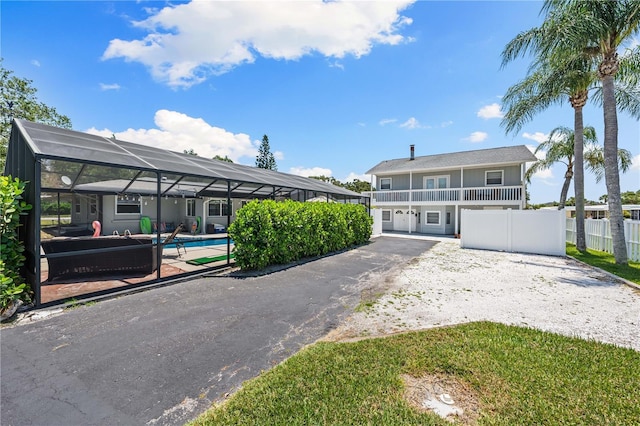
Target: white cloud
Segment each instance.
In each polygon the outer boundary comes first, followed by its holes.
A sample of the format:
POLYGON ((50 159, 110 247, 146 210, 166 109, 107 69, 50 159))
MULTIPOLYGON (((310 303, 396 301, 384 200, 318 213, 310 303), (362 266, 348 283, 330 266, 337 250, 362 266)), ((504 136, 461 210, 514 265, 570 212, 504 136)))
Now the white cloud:
POLYGON ((500 104, 496 103, 484 106, 477 112, 477 116, 484 119, 502 118, 504 115, 501 110, 500 104))
POLYGON ((636 170, 640 171, 640 154, 633 157, 632 160, 631 170, 636 170))
POLYGON ((522 134, 522 137, 532 140, 538 143, 539 144, 549 139, 549 134, 545 134, 541 132, 529 133, 526 132, 522 134))
POLYGON ((418 120, 414 117, 410 117, 407 121, 400 125, 400 127, 410 129, 424 128, 426 126, 421 125, 418 120))
POLYGON ((109 84, 100 83, 100 89, 104 91, 113 90, 118 90, 122 87, 117 83, 109 84))
MULTIPOLYGON (((273 153, 275 161, 276 160, 284 160, 284 153, 280 151, 274 151, 273 153)), ((258 144, 261 142, 255 142, 258 144)))
POLYGON ((383 119, 379 121, 379 123, 382 127, 383 126, 387 124, 391 124, 397 122, 397 119, 383 119))
POLYGON ((542 170, 536 173, 534 173, 532 177, 535 178, 543 180, 550 180, 554 178, 554 176, 551 168, 543 170, 542 170))
POLYGON ((100 130, 92 128, 86 132, 110 138, 114 134, 118 139, 179 152, 192 149, 201 157, 212 158, 216 155, 227 156, 235 162, 244 157, 255 159, 258 153, 256 146, 259 142, 252 143, 250 137, 246 134, 241 133, 235 134, 221 128, 212 126, 200 118, 194 118, 178 112, 165 110, 160 110, 155 113, 154 119, 157 129, 128 129, 124 131, 118 132, 107 129, 100 130))
POLYGON ((488 138, 488 134, 485 132, 478 131, 471 133, 469 137, 463 138, 464 141, 468 141, 473 143, 477 143, 482 142, 488 138))
POLYGON ((149 9, 150 17, 131 24, 148 33, 144 38, 133 40, 112 39, 103 54, 102 59, 122 58, 126 61, 139 62, 149 67, 154 78, 173 87, 188 87, 201 82, 210 76, 222 74, 240 65, 254 62, 257 56, 276 59, 296 60, 304 56, 317 53, 331 59, 341 59, 348 55, 358 58, 368 54, 375 45, 394 45, 413 41, 399 33, 402 28, 412 23, 411 19, 399 14, 415 0, 398 0, 379 2, 340 2, 336 1, 274 2, 240 2, 194 1, 185 4, 171 5, 158 10, 149 9))
POLYGON ((355 179, 366 182, 371 182, 371 175, 365 174, 357 174, 353 172, 350 172, 348 176, 341 180, 343 182, 350 182, 354 180, 355 179))
POLYGON ((306 168, 304 167, 292 167, 289 171, 290 174, 307 177, 312 176, 319 176, 332 177, 332 170, 330 169, 319 167, 306 168))
POLYGON ((454 122, 452 121, 444 121, 446 122, 442 122, 440 126, 443 128, 449 127, 449 126, 453 125, 454 122))
POLYGON ((358 122, 357 125, 360 127, 366 127, 366 123, 362 122, 358 122))
POLYGON ((37 60, 33 59, 35 60, 31 60, 30 62, 33 66, 40 67, 41 65, 41 63, 37 60))

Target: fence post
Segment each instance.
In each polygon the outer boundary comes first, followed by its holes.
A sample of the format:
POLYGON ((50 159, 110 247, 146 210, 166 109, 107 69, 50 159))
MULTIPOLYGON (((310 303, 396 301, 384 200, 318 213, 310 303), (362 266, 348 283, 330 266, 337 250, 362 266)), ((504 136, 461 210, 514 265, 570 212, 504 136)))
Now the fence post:
POLYGON ((606 235, 607 227, 609 223, 608 219, 602 219, 602 222, 600 228, 600 233, 599 246, 598 250, 603 252, 606 251, 606 235))
POLYGON ((512 240, 513 236, 512 227, 512 209, 510 208, 508 209, 507 210, 507 225, 506 223, 507 229, 507 250, 508 252, 512 252, 512 240))

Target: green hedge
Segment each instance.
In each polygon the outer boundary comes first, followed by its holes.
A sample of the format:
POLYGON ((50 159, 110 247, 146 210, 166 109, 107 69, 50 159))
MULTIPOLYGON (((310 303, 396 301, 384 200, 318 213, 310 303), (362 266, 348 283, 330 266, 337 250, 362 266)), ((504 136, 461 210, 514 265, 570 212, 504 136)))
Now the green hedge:
POLYGON ((285 264, 302 258, 322 255, 367 242, 372 234, 372 220, 363 205, 352 204, 296 202, 292 201, 278 202, 269 200, 251 202, 238 211, 236 219, 228 229, 235 246, 236 264, 244 269, 260 269, 273 264, 285 264))
POLYGON ((26 302, 30 302, 29 291, 20 272, 25 260, 23 242, 18 239, 18 228, 20 224, 20 215, 25 214, 33 207, 21 199, 25 189, 25 183, 7 176, 0 176, 0 253, 0 311, 4 311, 11 303, 20 299, 26 302))

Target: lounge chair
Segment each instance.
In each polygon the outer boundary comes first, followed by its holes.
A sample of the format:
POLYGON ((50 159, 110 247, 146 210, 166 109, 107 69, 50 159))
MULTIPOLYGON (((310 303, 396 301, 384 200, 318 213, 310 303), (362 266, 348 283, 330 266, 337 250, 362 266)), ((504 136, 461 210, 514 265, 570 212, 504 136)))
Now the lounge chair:
POLYGON ((179 232, 184 228, 184 224, 180 223, 172 233, 162 242, 162 246, 166 246, 168 244, 175 244, 178 251, 178 255, 180 258, 180 249, 181 247, 186 255, 186 249, 183 241, 176 237, 179 232))

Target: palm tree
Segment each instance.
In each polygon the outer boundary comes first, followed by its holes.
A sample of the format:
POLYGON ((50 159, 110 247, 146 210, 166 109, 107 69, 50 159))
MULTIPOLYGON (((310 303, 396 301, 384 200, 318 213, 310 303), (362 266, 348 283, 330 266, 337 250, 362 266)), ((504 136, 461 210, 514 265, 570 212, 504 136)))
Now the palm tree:
MULTIPOLYGON (((536 148, 535 153, 545 152, 545 157, 534 163, 525 173, 525 178, 529 184, 534 174, 547 169, 557 163, 563 163, 566 167, 564 184, 561 190, 558 209, 563 209, 566 204, 568 191, 571 181, 574 176, 574 150, 575 132, 569 128, 561 126, 552 130, 547 139, 536 148)), ((598 144, 595 128, 586 125, 583 132, 584 136, 584 156, 588 169, 594 173, 597 181, 601 180, 604 169, 603 149, 598 144)), ((623 149, 619 152, 621 170, 626 171, 631 167, 631 153, 623 149)))
MULTIPOLYGON (((611 218, 611 227, 616 263, 627 263, 627 258, 620 193, 618 160, 616 90, 613 82, 622 66, 616 50, 637 33, 640 25, 640 3, 636 0, 601 1, 567 0, 546 0, 542 9, 546 14, 545 20, 541 26, 519 34, 507 47, 503 53, 503 64, 529 50, 536 55, 538 63, 547 62, 553 66, 579 61, 594 61, 597 66, 591 65, 585 71, 596 70, 602 89, 601 99, 603 104, 605 132, 604 148, 605 172, 611 218)), ((631 101, 638 101, 637 79, 640 72, 640 47, 628 52, 625 58, 628 68, 627 72, 620 74, 632 94, 631 101)), ((576 200, 580 198, 576 193, 576 200)))
MULTIPOLYGON (((520 130, 522 126, 536 114, 553 104, 560 103, 567 99, 574 110, 574 129, 571 133, 575 140, 570 144, 572 148, 571 176, 565 178, 563 189, 564 196, 561 200, 560 208, 564 208, 568 186, 573 176, 576 205, 576 245, 578 250, 586 252, 586 238, 584 226, 584 201, 583 108, 586 104, 590 87, 593 83, 595 78, 584 58, 570 59, 565 58, 561 61, 552 62, 547 58, 539 58, 533 64, 529 75, 521 82, 509 88, 503 99, 503 104, 507 111, 502 121, 507 133, 520 130)), ((524 48, 521 38, 517 37, 508 44, 503 53, 503 66, 510 59, 514 53, 520 51, 524 48)))
MULTIPOLYGON (((542 9, 552 16, 562 16, 566 26, 562 37, 558 37, 555 41, 548 39, 540 46, 545 54, 552 52, 556 54, 588 54, 597 64, 598 77, 602 85, 602 98, 604 118, 604 143, 605 179, 607 188, 610 219, 614 256, 617 264, 624 264, 628 263, 626 244, 624 234, 624 219, 620 191, 619 177, 617 108, 614 81, 620 67, 619 49, 632 40, 640 30, 640 2, 635 0, 599 1, 569 0, 546 0, 542 9)), ((627 52, 627 62, 632 64, 626 77, 636 81, 640 70, 640 48, 627 52)))

